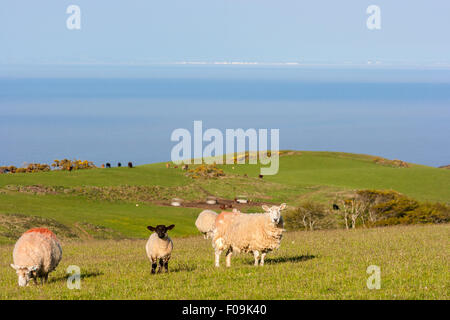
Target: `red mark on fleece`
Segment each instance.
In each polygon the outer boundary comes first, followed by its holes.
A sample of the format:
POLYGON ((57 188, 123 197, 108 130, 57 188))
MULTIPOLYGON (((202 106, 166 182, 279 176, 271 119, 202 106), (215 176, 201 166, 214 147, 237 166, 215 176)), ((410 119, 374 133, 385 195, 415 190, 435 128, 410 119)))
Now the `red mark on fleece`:
POLYGON ((219 224, 223 224, 228 218, 233 216, 238 215, 241 213, 239 212, 232 212, 222 211, 216 218, 215 222, 216 226, 219 224))
POLYGON ((48 237, 56 239, 56 235, 51 231, 45 228, 34 228, 25 232, 24 234, 31 233, 39 233, 44 235, 48 237))

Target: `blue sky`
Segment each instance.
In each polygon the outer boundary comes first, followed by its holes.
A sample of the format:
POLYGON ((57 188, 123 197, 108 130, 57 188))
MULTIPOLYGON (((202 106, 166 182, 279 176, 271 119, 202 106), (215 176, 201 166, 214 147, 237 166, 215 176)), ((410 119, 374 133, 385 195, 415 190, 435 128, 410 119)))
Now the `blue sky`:
POLYGON ((296 61, 308 63, 366 63, 369 59, 396 64, 423 64, 450 63, 449 19, 450 1, 438 0, 340 0, 317 0, 313 1, 285 0, 134 0, 121 1, 101 0, 49 0, 31 1, 16 0, 4 2, 0 5, 0 65, 24 64, 123 63, 161 63, 181 61, 240 61, 281 62, 296 61), (81 30, 67 30, 66 25, 66 9, 71 3, 81 7, 81 30), (371 3, 381 7, 381 30, 368 30, 366 26, 366 9, 371 3))

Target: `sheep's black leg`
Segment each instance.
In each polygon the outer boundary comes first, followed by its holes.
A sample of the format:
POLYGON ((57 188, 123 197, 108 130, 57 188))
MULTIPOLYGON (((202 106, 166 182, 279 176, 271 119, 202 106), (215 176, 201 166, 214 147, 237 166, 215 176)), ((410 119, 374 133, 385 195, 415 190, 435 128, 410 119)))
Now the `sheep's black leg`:
POLYGON ((156 260, 154 263, 152 260, 152 266, 151 273, 154 274, 155 274, 156 269, 157 265, 156 260))
POLYGON ((164 266, 164 262, 162 258, 161 260, 160 258, 159 263, 158 273, 161 273, 164 266))
POLYGON ((168 272, 168 260, 164 262, 164 267, 166 274, 168 272))

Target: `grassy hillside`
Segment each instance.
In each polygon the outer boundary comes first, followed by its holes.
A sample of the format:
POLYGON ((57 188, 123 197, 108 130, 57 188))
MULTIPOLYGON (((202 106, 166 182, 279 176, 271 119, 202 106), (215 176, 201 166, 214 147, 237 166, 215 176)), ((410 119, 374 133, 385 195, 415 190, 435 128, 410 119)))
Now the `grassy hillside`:
POLYGON ((145 240, 63 242, 63 258, 57 270, 50 275, 48 285, 18 288, 16 273, 9 267, 13 245, 0 245, 0 299, 450 299, 448 278, 449 258, 448 242, 450 231, 450 225, 435 225, 417 226, 365 229, 304 232, 290 232, 286 234, 278 251, 268 254, 265 267, 252 267, 253 258, 249 255, 241 255, 233 258, 231 268, 227 269, 223 265, 217 269, 213 265, 213 252, 210 242, 200 237, 175 238, 172 259, 169 265, 171 273, 150 276, 150 264, 145 254, 145 240), (82 268, 81 290, 69 290, 66 285, 66 269, 71 264, 82 268), (369 290, 366 285, 368 275, 366 270, 371 264, 381 267, 381 290, 369 290))
POLYGON ((12 227, 18 230, 20 223, 1 224, 11 214, 42 217, 56 220, 81 237, 99 238, 92 228, 107 228, 114 230, 115 238, 145 238, 148 234, 145 227, 150 224, 173 223, 177 225, 174 236, 185 236, 198 234, 193 224, 208 194, 224 199, 234 199, 235 195, 245 194, 258 205, 247 207, 244 211, 255 211, 263 203, 276 203, 285 202, 293 206, 303 199, 310 198, 330 202, 336 194, 358 189, 393 189, 419 200, 438 201, 448 203, 450 199, 450 171, 413 164, 410 168, 396 168, 375 164, 372 156, 341 153, 303 152, 289 152, 280 158, 280 169, 277 175, 258 178, 259 165, 226 165, 222 166, 227 175, 223 178, 206 180, 202 179, 194 180, 185 176, 181 169, 167 169, 164 163, 145 165, 131 169, 127 168, 95 169, 74 171, 13 174, 0 174, 0 213, 4 218, 0 220, 0 242, 9 242, 12 227), (175 208, 168 206, 172 197, 178 197, 191 202, 188 207, 175 208), (92 223, 91 228, 82 227, 92 223))

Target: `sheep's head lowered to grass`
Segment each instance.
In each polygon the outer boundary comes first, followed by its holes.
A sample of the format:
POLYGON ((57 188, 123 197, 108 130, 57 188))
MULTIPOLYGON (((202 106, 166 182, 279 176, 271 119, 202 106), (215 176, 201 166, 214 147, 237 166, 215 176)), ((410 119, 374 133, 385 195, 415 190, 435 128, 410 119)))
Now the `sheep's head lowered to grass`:
POLYGON ((15 269, 18 276, 18 285, 22 287, 27 286, 29 281, 34 278, 36 277, 36 271, 38 268, 38 266, 23 267, 12 264, 10 266, 14 269, 15 269))
POLYGON ((270 207, 266 205, 263 205, 262 208, 264 211, 268 213, 273 223, 278 224, 280 220, 281 216, 281 211, 285 209, 286 208, 286 204, 284 203, 279 206, 274 206, 270 207))

